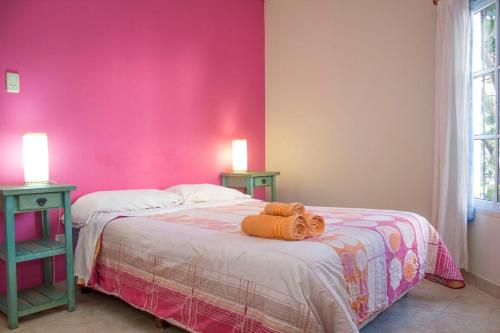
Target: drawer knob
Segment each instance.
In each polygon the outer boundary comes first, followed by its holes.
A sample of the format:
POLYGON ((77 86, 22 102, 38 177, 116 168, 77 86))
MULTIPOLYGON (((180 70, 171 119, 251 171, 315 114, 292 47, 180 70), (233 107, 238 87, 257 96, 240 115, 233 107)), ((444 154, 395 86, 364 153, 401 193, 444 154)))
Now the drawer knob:
POLYGON ((47 200, 46 198, 38 198, 36 201, 38 205, 42 207, 43 206, 46 204, 47 200))
POLYGON ((266 178, 262 179, 262 184, 266 184, 266 179, 264 179, 266 178))

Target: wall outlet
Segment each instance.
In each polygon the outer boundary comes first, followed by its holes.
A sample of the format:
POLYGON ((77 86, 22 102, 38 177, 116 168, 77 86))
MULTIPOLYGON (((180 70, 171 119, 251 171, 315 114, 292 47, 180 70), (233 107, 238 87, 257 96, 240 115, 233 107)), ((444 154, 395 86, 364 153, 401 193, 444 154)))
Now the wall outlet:
POLYGON ((19 93, 20 91, 20 78, 18 73, 6 72, 6 91, 12 93, 19 93))

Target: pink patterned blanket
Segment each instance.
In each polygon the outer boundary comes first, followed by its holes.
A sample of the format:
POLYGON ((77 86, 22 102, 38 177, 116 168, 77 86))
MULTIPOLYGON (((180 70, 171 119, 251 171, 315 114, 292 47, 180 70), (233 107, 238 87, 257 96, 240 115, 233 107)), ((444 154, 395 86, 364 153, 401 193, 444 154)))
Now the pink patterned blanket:
POLYGON ((225 206, 193 208, 172 213, 147 217, 119 218, 109 223, 104 230, 93 276, 94 287, 104 292, 118 296, 135 306, 165 319, 192 332, 355 332, 369 320, 388 307, 425 277, 453 288, 465 286, 460 272, 434 228, 421 216, 408 212, 322 207, 307 207, 308 210, 325 217, 327 231, 321 236, 297 242, 261 239, 244 235, 239 228, 243 217, 261 211, 265 203, 258 200, 225 206))

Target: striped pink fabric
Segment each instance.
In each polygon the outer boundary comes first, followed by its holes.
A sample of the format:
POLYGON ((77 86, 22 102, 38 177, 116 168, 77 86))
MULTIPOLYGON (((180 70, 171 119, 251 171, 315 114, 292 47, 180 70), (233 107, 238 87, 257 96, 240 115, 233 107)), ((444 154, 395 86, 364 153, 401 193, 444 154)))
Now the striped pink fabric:
POLYGON ((451 288, 461 288, 465 286, 464 280, 460 270, 458 266, 447 250, 446 246, 442 240, 439 237, 437 243, 428 244, 429 248, 434 248, 437 254, 436 257, 436 262, 433 268, 428 270, 426 274, 426 278, 433 281, 447 286, 451 288))

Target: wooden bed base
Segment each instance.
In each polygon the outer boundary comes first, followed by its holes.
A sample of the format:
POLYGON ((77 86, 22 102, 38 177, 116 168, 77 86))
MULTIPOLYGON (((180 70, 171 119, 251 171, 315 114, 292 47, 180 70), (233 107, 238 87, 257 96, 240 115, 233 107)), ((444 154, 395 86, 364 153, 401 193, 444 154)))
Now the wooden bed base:
POLYGON ((81 286, 80 289, 81 294, 87 294, 91 292, 91 288, 83 286, 81 286))
POLYGON ((157 328, 161 329, 166 328, 171 326, 171 324, 166 321, 165 320, 155 316, 155 324, 156 328, 157 328))

